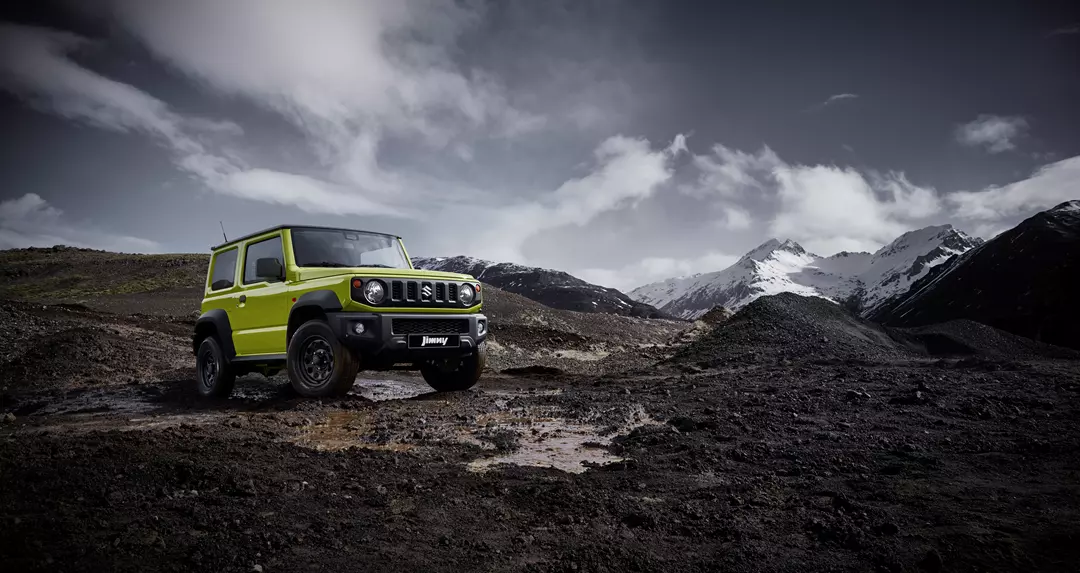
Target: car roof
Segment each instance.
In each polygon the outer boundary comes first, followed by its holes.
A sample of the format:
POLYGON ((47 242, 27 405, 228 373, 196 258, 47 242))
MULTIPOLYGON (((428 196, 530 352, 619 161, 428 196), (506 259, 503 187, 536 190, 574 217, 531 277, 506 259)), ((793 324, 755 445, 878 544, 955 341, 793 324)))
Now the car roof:
POLYGON ((260 230, 228 241, 212 247, 211 250, 216 251, 225 247, 268 233, 284 229, 301 229, 322 230, 352 232, 380 235, 399 239, 402 237, 395 235, 386 233, 355 229, 308 225, 299 225, 284 224, 260 230))

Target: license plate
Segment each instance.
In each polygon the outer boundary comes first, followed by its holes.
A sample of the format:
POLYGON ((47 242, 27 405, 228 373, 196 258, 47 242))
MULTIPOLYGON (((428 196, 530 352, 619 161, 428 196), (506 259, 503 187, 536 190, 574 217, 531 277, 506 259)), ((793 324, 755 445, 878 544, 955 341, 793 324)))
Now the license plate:
POLYGON ((459 335, 409 335, 409 348, 436 348, 459 347, 459 335))

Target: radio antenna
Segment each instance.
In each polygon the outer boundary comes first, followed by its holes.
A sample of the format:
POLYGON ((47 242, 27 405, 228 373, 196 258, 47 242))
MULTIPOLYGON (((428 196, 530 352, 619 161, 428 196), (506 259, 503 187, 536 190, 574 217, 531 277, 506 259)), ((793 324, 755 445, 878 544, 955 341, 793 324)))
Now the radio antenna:
POLYGON ((224 228, 223 224, 221 220, 219 220, 219 224, 221 227, 221 228, 225 242, 229 242, 228 241, 224 228))

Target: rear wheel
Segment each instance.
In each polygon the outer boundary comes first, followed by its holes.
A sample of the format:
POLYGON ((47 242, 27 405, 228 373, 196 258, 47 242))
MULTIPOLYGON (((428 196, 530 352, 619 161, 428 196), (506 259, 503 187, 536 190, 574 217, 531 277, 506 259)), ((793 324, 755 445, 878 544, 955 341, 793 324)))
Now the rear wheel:
POLYGON ((228 363, 217 339, 213 336, 208 336, 201 341, 197 355, 196 366, 197 390, 201 396, 222 398, 230 395, 233 389, 235 381, 235 373, 228 363))
POLYGON ((479 379, 486 363, 486 346, 482 343, 477 350, 470 356, 434 360, 425 362, 420 365, 421 374, 427 383, 434 389, 441 392, 450 391, 462 391, 473 387, 479 379))
POLYGON ((355 354, 342 345, 329 325, 324 320, 312 320, 303 324, 295 333, 289 343, 287 351, 287 369, 291 384, 297 393, 303 396, 319 398, 343 396, 352 388, 359 368, 359 362, 355 354))

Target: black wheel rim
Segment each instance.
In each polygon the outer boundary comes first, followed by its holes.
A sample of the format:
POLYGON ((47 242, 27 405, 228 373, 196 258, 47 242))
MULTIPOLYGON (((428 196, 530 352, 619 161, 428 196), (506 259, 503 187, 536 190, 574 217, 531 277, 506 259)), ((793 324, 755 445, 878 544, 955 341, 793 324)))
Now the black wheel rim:
POLYGON ((218 366, 217 361, 212 350, 208 349, 202 353, 202 364, 200 369, 202 385, 206 388, 212 388, 216 380, 218 373, 218 366))
POLYGON ((300 350, 300 377, 305 386, 316 387, 324 385, 332 376, 334 369, 334 352, 332 347, 326 339, 320 336, 314 336, 305 341, 300 350))

